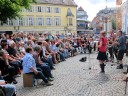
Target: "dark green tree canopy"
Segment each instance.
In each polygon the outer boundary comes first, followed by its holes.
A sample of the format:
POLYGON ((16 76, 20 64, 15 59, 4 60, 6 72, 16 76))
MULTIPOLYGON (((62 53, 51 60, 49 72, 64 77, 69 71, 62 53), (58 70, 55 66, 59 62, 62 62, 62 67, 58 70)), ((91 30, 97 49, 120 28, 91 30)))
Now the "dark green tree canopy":
POLYGON ((8 19, 15 19, 16 17, 20 17, 20 13, 23 7, 24 8, 29 9, 30 5, 30 3, 36 3, 36 0, 0 0, 0 19, 1 23, 6 23, 8 19))

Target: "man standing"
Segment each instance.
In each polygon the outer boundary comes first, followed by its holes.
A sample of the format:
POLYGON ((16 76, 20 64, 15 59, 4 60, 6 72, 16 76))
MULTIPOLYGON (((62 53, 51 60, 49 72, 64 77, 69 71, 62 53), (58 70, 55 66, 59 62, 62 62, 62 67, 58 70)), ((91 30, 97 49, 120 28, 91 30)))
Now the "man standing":
POLYGON ((120 65, 116 67, 118 68, 116 69, 123 69, 123 62, 122 62, 126 48, 126 44, 125 40, 126 42, 124 35, 123 37, 122 31, 118 31, 117 35, 119 36, 118 42, 115 43, 118 44, 119 48, 119 50, 117 60, 118 60, 120 65))

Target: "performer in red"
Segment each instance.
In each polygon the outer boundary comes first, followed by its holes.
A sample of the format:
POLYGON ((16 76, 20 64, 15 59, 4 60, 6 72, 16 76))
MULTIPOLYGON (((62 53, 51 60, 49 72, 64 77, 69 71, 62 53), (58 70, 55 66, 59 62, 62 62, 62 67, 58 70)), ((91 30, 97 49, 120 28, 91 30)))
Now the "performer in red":
POLYGON ((99 60, 101 71, 101 73, 104 73, 106 71, 104 70, 105 66, 104 61, 107 60, 106 49, 107 42, 106 33, 104 32, 100 32, 100 38, 99 43, 97 47, 98 47, 99 51, 97 58, 99 60))

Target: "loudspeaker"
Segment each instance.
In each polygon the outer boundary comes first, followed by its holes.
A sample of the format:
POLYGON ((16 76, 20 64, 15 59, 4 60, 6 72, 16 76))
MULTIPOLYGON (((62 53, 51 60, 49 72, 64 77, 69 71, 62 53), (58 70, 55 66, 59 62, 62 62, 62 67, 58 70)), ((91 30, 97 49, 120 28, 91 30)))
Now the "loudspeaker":
POLYGON ((9 35, 13 34, 13 32, 11 31, 6 31, 5 33, 9 35))

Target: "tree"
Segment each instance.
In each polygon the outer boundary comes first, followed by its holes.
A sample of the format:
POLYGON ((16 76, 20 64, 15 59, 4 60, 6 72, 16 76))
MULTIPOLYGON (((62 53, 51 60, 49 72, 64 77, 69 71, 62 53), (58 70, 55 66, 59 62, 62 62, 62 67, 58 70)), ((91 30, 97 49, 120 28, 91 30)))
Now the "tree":
POLYGON ((116 30, 116 20, 113 19, 112 22, 112 29, 116 30))
POLYGON ((2 24, 7 22, 8 19, 16 19, 16 17, 20 17, 22 15, 20 15, 22 8, 24 8, 29 9, 30 5, 30 3, 36 3, 36 0, 0 0, 0 20, 2 24))

